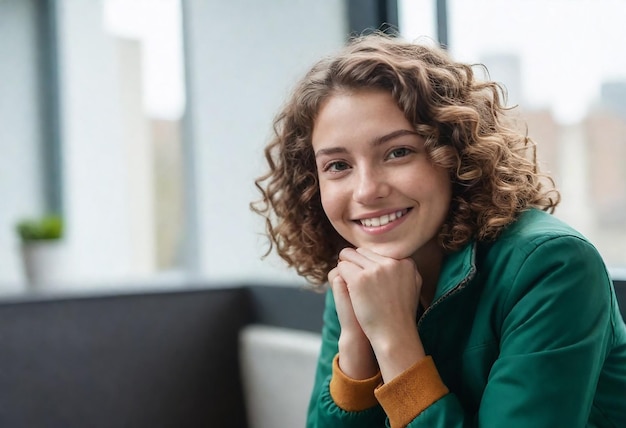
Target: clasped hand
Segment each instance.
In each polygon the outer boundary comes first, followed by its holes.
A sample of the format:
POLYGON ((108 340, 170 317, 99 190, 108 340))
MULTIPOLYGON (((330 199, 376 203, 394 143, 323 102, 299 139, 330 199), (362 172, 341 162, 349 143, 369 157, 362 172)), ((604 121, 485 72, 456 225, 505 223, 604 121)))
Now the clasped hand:
MULTIPOLYGON (((341 367, 347 375, 352 375, 343 368, 357 375, 363 373, 359 368, 364 359, 363 351, 366 347, 371 349, 379 363, 396 349, 402 349, 403 345, 412 342, 423 352, 417 331, 415 321, 421 288, 422 280, 412 259, 403 259, 399 260, 383 256, 365 248, 347 248, 340 251, 338 266, 329 272, 328 278, 332 288, 341 329, 339 342, 341 367)), ((381 363, 381 372, 385 375, 381 363)))

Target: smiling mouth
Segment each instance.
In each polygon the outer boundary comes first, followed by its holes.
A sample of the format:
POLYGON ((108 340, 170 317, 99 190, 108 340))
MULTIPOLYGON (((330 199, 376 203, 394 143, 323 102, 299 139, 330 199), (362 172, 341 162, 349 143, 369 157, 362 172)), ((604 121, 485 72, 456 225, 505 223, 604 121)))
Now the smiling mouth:
POLYGON ((409 209, 405 209, 383 215, 379 217, 369 218, 356 220, 362 225, 366 227, 377 227, 384 226, 392 222, 397 220, 402 217, 408 213, 409 209))

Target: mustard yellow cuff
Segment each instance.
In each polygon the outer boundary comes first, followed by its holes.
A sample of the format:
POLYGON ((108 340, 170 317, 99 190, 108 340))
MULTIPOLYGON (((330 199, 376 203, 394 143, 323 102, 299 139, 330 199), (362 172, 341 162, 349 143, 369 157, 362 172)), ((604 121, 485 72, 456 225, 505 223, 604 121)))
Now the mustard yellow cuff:
POLYGON ((332 369, 332 375, 330 383, 330 393, 333 400, 337 406, 346 411, 359 411, 367 409, 379 404, 374 394, 374 389, 381 384, 382 379, 380 372, 373 377, 361 380, 353 379, 345 375, 341 370, 338 363, 339 355, 338 353, 333 360, 332 369))
POLYGON ((378 401, 382 406, 389 419, 392 428, 406 427, 417 415, 449 392, 442 380, 431 357, 427 356, 387 383, 377 388, 374 393, 378 401))

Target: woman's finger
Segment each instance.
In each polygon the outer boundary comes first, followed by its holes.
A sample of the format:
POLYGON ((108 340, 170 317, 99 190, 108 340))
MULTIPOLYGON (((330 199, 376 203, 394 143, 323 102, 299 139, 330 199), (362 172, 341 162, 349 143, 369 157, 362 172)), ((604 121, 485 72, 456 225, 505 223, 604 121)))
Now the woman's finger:
POLYGON ((338 268, 336 267, 332 269, 331 269, 328 274, 327 276, 329 284, 332 286, 333 282, 335 279, 339 274, 338 268))
POLYGON ((372 263, 373 260, 369 258, 365 255, 352 248, 344 248, 339 254, 339 258, 340 262, 343 261, 347 261, 352 263, 362 268, 365 268, 372 263))

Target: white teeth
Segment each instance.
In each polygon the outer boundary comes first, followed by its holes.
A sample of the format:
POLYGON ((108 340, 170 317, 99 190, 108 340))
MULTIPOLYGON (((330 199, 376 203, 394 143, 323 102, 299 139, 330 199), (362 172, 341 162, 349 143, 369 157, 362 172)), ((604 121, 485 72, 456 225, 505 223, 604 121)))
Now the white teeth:
POLYGON ((383 226, 389 223, 394 221, 403 216, 406 212, 401 210, 388 214, 384 215, 380 217, 364 219, 360 220, 361 224, 366 227, 376 227, 383 226))

